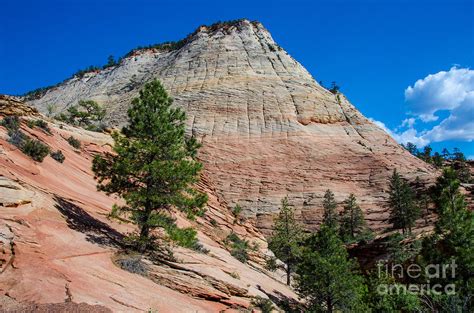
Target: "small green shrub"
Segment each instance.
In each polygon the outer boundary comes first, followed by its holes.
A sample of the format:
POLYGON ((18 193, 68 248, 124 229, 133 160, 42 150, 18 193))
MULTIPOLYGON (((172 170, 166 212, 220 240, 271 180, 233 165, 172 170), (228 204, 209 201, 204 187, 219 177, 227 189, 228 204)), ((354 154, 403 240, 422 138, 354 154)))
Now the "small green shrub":
POLYGON ((20 120, 18 116, 7 116, 2 120, 0 125, 5 127, 9 132, 14 131, 18 131, 20 127, 20 120))
POLYGON ((211 219, 210 222, 212 226, 217 227, 218 225, 217 221, 215 219, 211 219))
POLYGON ((33 120, 27 120, 27 121, 26 123, 29 128, 33 129, 35 126, 35 121, 33 120))
POLYGON ((78 105, 70 106, 65 113, 61 113, 55 116, 55 119, 76 126, 80 126, 92 131, 101 131, 105 128, 105 124, 101 123, 105 116, 106 111, 101 105, 96 102, 92 100, 79 100, 78 105))
POLYGON ((266 257, 265 262, 265 269, 267 269, 268 271, 275 272, 278 268, 277 259, 276 257, 272 257, 268 256, 270 257, 266 257))
POLYGON ((21 148, 22 152, 29 156, 34 160, 40 162, 42 162, 44 158, 48 155, 50 150, 48 146, 44 144, 40 141, 33 139, 28 138, 22 143, 21 148))
POLYGON ((50 117, 51 117, 56 110, 57 109, 55 105, 51 104, 48 104, 47 107, 47 116, 50 117))
POLYGON ((8 142, 15 146, 19 148, 21 148, 24 142, 28 137, 22 132, 20 130, 10 131, 10 129, 8 133, 9 137, 8 142))
POLYGON ((248 241, 240 239, 237 234, 233 233, 232 233, 227 236, 225 243, 230 244, 231 248, 230 254, 238 260, 243 263, 246 263, 249 257, 248 254, 249 245, 248 241))
POLYGON ((55 160, 59 162, 59 163, 63 163, 65 159, 65 157, 61 150, 58 150, 54 152, 51 152, 50 156, 55 160))
POLYGON ((330 92, 336 95, 339 93, 340 87, 337 83, 333 81, 331 84, 331 87, 329 89, 330 92))
POLYGON ((238 204, 237 205, 236 204, 232 210, 232 212, 235 217, 239 217, 241 215, 242 211, 242 207, 238 204))
POLYGON ((70 136, 67 140, 69 144, 73 147, 77 149, 80 149, 81 147, 81 142, 79 140, 72 136, 70 136))
POLYGON ((40 120, 28 120, 27 122, 27 126, 32 129, 35 127, 38 127, 45 131, 46 133, 51 134, 51 130, 49 127, 47 122, 39 119, 40 120))
POLYGON ((268 299, 260 297, 261 296, 256 296, 252 299, 251 304, 256 307, 260 309, 262 313, 272 313, 275 308, 272 301, 268 299))
POLYGON ((228 275, 234 278, 235 279, 240 279, 240 275, 236 272, 227 273, 230 274, 228 275))
POLYGON ((192 228, 188 227, 189 228, 179 228, 177 226, 173 227, 170 227, 167 231, 168 234, 170 239, 175 242, 180 246, 188 248, 192 248, 198 243, 198 239, 196 238, 197 232, 197 231, 192 228))
POLYGON ((104 123, 103 123, 96 124, 92 124, 85 127, 85 129, 90 131, 97 132, 103 132, 106 128, 107 127, 104 123))
POLYGON ((141 260, 141 256, 139 255, 127 255, 117 260, 116 259, 116 264, 121 268, 127 271, 132 273, 137 274, 144 276, 147 274, 148 270, 148 266, 144 263, 141 260))

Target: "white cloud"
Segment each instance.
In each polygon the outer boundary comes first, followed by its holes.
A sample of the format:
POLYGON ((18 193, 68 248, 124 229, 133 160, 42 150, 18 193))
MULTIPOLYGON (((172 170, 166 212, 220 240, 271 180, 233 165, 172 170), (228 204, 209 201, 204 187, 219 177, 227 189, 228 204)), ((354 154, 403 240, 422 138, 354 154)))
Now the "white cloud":
POLYGON ((431 141, 436 142, 448 140, 462 140, 470 142, 474 140, 474 88, 467 95, 460 105, 451 111, 449 116, 437 125, 432 128, 431 130, 427 131, 424 137, 431 141))
POLYGON ((461 68, 453 67, 448 71, 441 71, 435 74, 431 74, 422 79, 417 80, 413 86, 409 86, 405 91, 405 99, 409 107, 410 113, 425 122, 429 122, 439 120, 435 113, 444 110, 452 111, 462 106, 470 106, 473 111, 472 102, 465 101, 474 93, 474 71, 467 68, 461 68))
POLYGON ((432 142, 437 142, 449 140, 458 140, 470 142, 474 140, 474 71, 466 68, 453 67, 448 71, 441 71, 435 74, 429 75, 422 79, 417 80, 413 86, 409 86, 405 91, 405 99, 408 105, 410 117, 403 120, 400 125, 393 130, 388 129, 384 123, 371 119, 376 125, 383 129, 400 143, 404 143, 411 142, 420 147, 424 146, 432 142), (418 131, 415 127, 417 120, 427 123, 438 121, 439 117, 434 114, 441 111, 447 112, 448 116, 440 121, 429 129, 418 131))
POLYGON ((419 134, 417 130, 412 127, 410 127, 406 130, 402 132, 393 131, 388 128, 383 122, 369 118, 369 120, 382 129, 395 139, 397 142, 405 144, 409 142, 413 143, 419 147, 422 147, 429 144, 429 140, 425 139, 422 134, 419 134))
POLYGON ((416 121, 416 119, 414 118, 407 118, 403 120, 401 125, 399 126, 403 128, 404 127, 412 128, 414 125, 416 121))

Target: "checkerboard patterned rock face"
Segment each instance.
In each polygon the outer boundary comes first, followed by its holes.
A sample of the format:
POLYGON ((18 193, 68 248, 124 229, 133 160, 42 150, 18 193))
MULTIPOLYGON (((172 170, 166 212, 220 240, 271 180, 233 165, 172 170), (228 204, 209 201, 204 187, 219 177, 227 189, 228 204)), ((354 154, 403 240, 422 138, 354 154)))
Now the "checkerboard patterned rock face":
POLYGON ((175 104, 185 110, 188 116, 188 132, 200 139, 203 144, 200 156, 219 194, 232 205, 238 203, 245 209, 246 215, 255 218, 258 226, 266 232, 270 226, 273 213, 277 211, 281 198, 288 195, 291 204, 295 205, 300 218, 310 229, 316 227, 322 216, 321 199, 326 189, 332 189, 340 202, 351 193, 355 193, 372 228, 380 229, 386 226, 387 211, 386 206, 388 178, 394 167, 409 178, 431 179, 434 170, 405 151, 382 130, 365 118, 342 94, 334 95, 319 85, 305 68, 274 42, 269 32, 260 23, 245 21, 215 29, 202 27, 192 35, 181 49, 165 52, 154 49, 138 50, 115 67, 68 80, 28 103, 45 112, 48 104, 54 104, 60 111, 82 99, 94 99, 108 109, 107 123, 118 126, 125 124, 127 108, 144 83, 155 78, 161 80, 175 100, 175 104))

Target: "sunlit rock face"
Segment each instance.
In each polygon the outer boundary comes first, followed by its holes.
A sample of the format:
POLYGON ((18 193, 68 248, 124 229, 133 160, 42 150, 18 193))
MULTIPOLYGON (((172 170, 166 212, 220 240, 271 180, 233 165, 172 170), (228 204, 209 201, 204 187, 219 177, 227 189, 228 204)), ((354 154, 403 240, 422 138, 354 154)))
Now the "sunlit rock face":
POLYGON ((39 97, 28 102, 44 112, 51 103, 61 111, 83 99, 94 99, 108 109, 107 124, 119 126, 126 122, 126 110, 144 83, 156 78, 161 80, 175 100, 175 104, 186 111, 188 118, 188 132, 198 138, 203 144, 200 154, 207 173, 221 196, 231 205, 240 204, 245 210, 246 215, 254 218, 260 229, 267 233, 282 198, 288 196, 300 219, 311 229, 317 228, 322 216, 321 199, 326 189, 332 189, 340 203, 352 192, 356 195, 371 227, 377 231, 387 226, 388 211, 386 203, 389 176, 395 168, 408 178, 431 179, 435 169, 407 153, 387 134, 367 119, 341 94, 335 95, 319 85, 306 69, 275 43, 270 34, 260 23, 246 20, 217 27, 202 27, 188 37, 184 46, 172 51, 160 51, 156 49, 139 50, 127 57, 117 66, 68 80, 39 97))

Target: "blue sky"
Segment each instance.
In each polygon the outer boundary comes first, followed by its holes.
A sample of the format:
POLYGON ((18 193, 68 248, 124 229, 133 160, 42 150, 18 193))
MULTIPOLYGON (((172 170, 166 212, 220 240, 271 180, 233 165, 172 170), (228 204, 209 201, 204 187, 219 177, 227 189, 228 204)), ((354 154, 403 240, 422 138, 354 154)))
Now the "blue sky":
POLYGON ((435 149, 459 147, 469 156, 474 156, 474 71, 470 70, 474 59, 474 24, 473 1, 447 0, 420 0, 286 1, 132 1, 91 0, 37 1, 2 1, 2 25, 0 29, 0 93, 20 94, 29 90, 59 82, 77 70, 88 66, 104 64, 108 55, 121 56, 136 46, 180 39, 202 24, 245 17, 262 22, 270 31, 277 42, 308 69, 316 79, 329 85, 331 81, 337 81, 342 90, 359 110, 392 133, 400 141, 412 140, 421 144, 430 143, 435 149))

